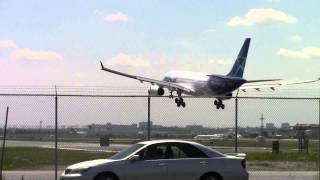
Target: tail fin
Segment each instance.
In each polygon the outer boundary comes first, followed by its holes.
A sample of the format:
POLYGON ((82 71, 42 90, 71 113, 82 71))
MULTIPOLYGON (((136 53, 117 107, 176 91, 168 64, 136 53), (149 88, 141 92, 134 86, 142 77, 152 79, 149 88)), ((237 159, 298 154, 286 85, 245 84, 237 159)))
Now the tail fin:
POLYGON ((242 47, 232 68, 230 72, 226 75, 228 76, 235 77, 243 77, 243 75, 245 67, 247 56, 249 48, 251 38, 246 38, 242 47))

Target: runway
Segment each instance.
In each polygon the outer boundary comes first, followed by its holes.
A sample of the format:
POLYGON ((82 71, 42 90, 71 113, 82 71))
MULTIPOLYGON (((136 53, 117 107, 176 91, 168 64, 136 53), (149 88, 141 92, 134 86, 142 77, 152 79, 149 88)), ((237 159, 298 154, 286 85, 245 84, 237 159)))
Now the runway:
MULTIPOLYGON (((129 146, 128 144, 110 144, 110 146, 106 147, 101 147, 99 143, 91 143, 71 142, 58 142, 58 149, 73 150, 94 151, 115 152, 117 152, 129 146)), ((54 142, 46 141, 22 141, 8 140, 10 141, 6 141, 6 146, 9 147, 35 147, 50 148, 54 148, 54 142)), ((260 152, 271 151, 271 149, 262 147, 239 147, 237 152, 260 152)), ((211 148, 212 148, 219 151, 223 153, 231 153, 235 152, 234 147, 229 147, 211 146, 211 148)))

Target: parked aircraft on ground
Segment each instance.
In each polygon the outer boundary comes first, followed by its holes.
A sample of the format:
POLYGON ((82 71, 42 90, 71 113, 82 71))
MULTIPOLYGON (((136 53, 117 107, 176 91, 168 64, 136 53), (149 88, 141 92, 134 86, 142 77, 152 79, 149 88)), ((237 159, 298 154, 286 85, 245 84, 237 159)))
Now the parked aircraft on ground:
POLYGON ((150 95, 163 96, 165 92, 164 88, 168 89, 170 93, 169 98, 174 98, 172 93, 176 90, 178 97, 174 99, 178 107, 185 107, 186 105, 183 98, 182 99, 182 94, 194 96, 198 96, 213 97, 217 99, 213 102, 215 103, 217 109, 224 109, 225 107, 222 101, 232 98, 232 92, 238 89, 245 92, 247 88, 248 89, 254 89, 258 91, 262 88, 269 88, 273 90, 279 86, 293 84, 298 84, 314 82, 320 80, 320 78, 316 80, 299 82, 291 83, 284 83, 278 82, 282 79, 247 80, 243 78, 243 76, 250 43, 250 38, 246 38, 242 47, 230 72, 226 75, 218 75, 209 73, 205 73, 185 71, 171 71, 166 73, 163 80, 157 80, 140 76, 132 75, 117 71, 105 67, 101 61, 101 69, 105 71, 130 78, 138 80, 142 82, 147 82, 151 83, 150 92, 149 90, 150 95), (261 84, 261 82, 266 82, 268 81, 277 81, 271 83, 261 84), (243 84, 254 83, 247 85, 243 84))

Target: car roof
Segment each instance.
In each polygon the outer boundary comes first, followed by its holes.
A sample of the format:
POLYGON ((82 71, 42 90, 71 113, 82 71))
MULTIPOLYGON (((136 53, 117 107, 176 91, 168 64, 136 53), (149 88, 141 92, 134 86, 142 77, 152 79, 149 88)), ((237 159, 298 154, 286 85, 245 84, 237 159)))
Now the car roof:
POLYGON ((139 142, 139 144, 152 145, 152 144, 165 143, 180 143, 195 144, 199 144, 191 141, 178 140, 172 139, 168 139, 170 140, 155 140, 145 141, 139 142))

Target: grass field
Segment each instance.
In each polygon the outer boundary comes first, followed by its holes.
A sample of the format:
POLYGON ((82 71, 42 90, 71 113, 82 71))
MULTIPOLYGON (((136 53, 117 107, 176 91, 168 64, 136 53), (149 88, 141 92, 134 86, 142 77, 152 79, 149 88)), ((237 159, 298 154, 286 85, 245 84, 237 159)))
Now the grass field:
MULTIPOLYGON (((247 159, 248 169, 253 170, 311 170, 317 170, 318 154, 316 153, 283 153, 275 154, 267 152, 257 153, 247 153, 247 159)), ((34 148, 8 147, 5 153, 4 166, 4 170, 37 170, 52 169, 54 164, 54 149, 42 148, 34 148)), ((67 150, 58 150, 58 163, 60 168, 63 168, 69 165, 79 162, 89 160, 97 159, 106 158, 112 155, 112 153, 100 152, 77 151, 67 150)))
MULTIPOLYGON (((4 165, 4 170, 20 170, 43 169, 52 168, 54 164, 54 149, 45 148, 13 147, 8 147, 5 152, 4 165)), ((112 154, 104 152, 96 152, 78 151, 62 150, 58 150, 58 157, 59 155, 58 162, 59 166, 65 166, 79 162, 89 160, 104 158, 111 156, 112 154)))

